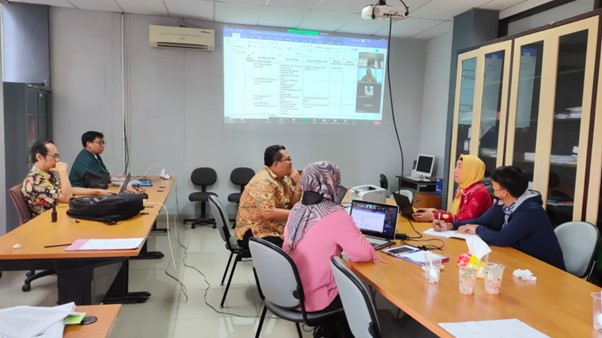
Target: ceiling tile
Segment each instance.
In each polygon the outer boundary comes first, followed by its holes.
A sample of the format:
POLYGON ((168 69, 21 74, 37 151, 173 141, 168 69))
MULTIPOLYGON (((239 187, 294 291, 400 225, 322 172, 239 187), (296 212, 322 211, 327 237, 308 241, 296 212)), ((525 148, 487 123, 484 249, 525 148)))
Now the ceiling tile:
POLYGON ((525 0, 490 0, 492 1, 488 1, 481 5, 477 6, 477 8, 484 9, 498 10, 499 11, 506 9, 524 1, 525 0))
POLYGON ((483 0, 433 0, 409 13, 411 17, 414 17, 427 19, 450 20, 455 16, 465 12, 483 3, 483 0))
POLYGON ((244 5, 220 2, 215 2, 215 19, 217 22, 238 24, 255 25, 264 9, 264 6, 248 5, 244 5))
MULTIPOLYGON (((437 20, 414 18, 411 17, 406 19, 398 21, 393 23, 391 31, 392 36, 406 38, 408 38, 435 26, 441 23, 443 21, 437 20)), ((388 25, 376 33, 376 35, 384 36, 388 36, 388 25)))
POLYGON ((430 39, 453 30, 453 21, 444 21, 440 23, 419 33, 415 35, 411 36, 411 38, 416 39, 430 39))
POLYGON ((168 14, 162 0, 115 0, 123 10, 128 13, 132 13, 146 15, 150 15, 167 16, 168 14))
POLYGON ((212 21, 214 20, 214 4, 212 0, 207 1, 199 0, 165 0, 169 13, 173 16, 212 21))
POLYGON ((121 12, 124 10, 119 7, 115 1, 111 0, 69 0, 73 5, 80 9, 87 10, 109 11, 114 12, 121 12))
POLYGON ((25 0, 20 2, 35 4, 46 5, 60 7, 65 7, 74 8, 68 1, 64 0, 25 0))
POLYGON ((339 29, 339 32, 343 32, 350 33, 368 35, 373 35, 377 32, 386 27, 388 27, 388 21, 384 20, 367 20, 361 19, 358 13, 357 17, 352 18, 349 22, 339 29))
POLYGON ((310 12, 310 10, 304 9, 280 8, 270 7, 266 7, 260 17, 257 23, 259 25, 271 26, 280 27, 297 27, 310 12))
POLYGON ((356 18, 360 14, 356 13, 346 13, 327 11, 316 11, 311 12, 301 23, 298 27, 304 29, 312 29, 322 31, 336 31, 343 26, 352 19, 356 18))
POLYGON ((270 1, 268 0, 216 0, 216 4, 220 2, 227 3, 235 4, 250 5, 264 6, 270 1))
POLYGON ((304 9, 313 9, 321 0, 270 0, 268 4, 268 7, 293 8, 304 9))
POLYGON ((362 8, 364 8, 371 0, 325 0, 320 3, 317 9, 325 11, 331 11, 353 13, 361 13, 362 8))

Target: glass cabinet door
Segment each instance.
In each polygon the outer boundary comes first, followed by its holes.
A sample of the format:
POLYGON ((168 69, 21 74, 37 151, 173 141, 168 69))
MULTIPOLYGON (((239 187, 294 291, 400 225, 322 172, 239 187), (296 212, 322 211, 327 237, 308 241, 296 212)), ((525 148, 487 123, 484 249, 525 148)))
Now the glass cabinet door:
POLYGON ((482 88, 476 90, 481 98, 481 107, 479 116, 475 116, 474 123, 480 127, 474 129, 475 135, 473 133, 473 140, 478 141, 471 146, 473 156, 476 155, 486 164, 486 178, 497 167, 503 165, 503 145, 505 141, 505 135, 510 68, 511 52, 511 40, 482 48, 483 58, 483 71, 478 74, 483 77, 483 83, 482 88))
POLYGON ((512 40, 502 42, 490 45, 459 55, 458 68, 459 77, 456 86, 456 95, 450 157, 450 171, 448 185, 448 210, 451 205, 456 187, 453 177, 453 171, 458 157, 463 154, 469 154, 478 156, 485 162, 488 175, 495 168, 503 163, 503 147, 505 136, 507 105, 507 98, 509 85, 510 61, 512 40))
POLYGON ((461 54, 458 57, 458 64, 455 99, 454 104, 454 112, 450 153, 450 172, 448 186, 448 204, 450 204, 455 190, 453 175, 453 170, 457 159, 460 154, 470 154, 471 128, 473 121, 473 116, 475 108, 480 109, 480 105, 475 104, 475 91, 478 79, 476 75, 477 69, 477 60, 478 50, 461 54))
POLYGON ((586 168, 586 155, 589 151, 588 141, 595 61, 598 16, 586 19, 516 39, 515 45, 513 71, 513 80, 511 92, 506 163, 518 166, 531 178, 531 187, 541 193, 551 220, 555 225, 574 219, 582 219, 583 197, 586 168))

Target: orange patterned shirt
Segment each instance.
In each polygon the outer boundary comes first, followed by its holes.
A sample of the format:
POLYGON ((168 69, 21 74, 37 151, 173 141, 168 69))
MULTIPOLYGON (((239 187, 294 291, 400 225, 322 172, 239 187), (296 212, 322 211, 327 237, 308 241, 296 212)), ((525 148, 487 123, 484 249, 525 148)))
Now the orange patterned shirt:
POLYGON ((288 177, 280 178, 268 168, 265 167, 256 173, 256 174, 246 186, 241 196, 236 222, 236 239, 241 240, 250 228, 254 237, 261 238, 269 236, 279 237, 283 238, 283 233, 286 220, 279 221, 273 220, 265 220, 264 215, 268 214, 276 208, 283 209, 292 209, 291 202, 293 198, 293 187, 291 179, 288 177))

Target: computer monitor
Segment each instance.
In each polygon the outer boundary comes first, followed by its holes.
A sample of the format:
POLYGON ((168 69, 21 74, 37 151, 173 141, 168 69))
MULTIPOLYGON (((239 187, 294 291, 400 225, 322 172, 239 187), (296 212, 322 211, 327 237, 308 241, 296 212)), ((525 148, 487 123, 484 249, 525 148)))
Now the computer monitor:
POLYGON ((431 177, 434 165, 435 157, 432 155, 419 154, 417 158, 416 167, 411 176, 418 177, 422 177, 429 178, 431 177))

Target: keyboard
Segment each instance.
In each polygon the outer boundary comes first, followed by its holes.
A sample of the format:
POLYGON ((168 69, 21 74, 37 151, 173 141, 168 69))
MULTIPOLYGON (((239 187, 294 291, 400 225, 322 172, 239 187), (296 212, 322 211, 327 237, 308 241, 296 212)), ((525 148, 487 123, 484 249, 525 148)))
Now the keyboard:
POLYGON ((408 176, 410 177, 404 177, 407 179, 412 181, 423 182, 432 182, 432 180, 428 178, 418 177, 408 176))

